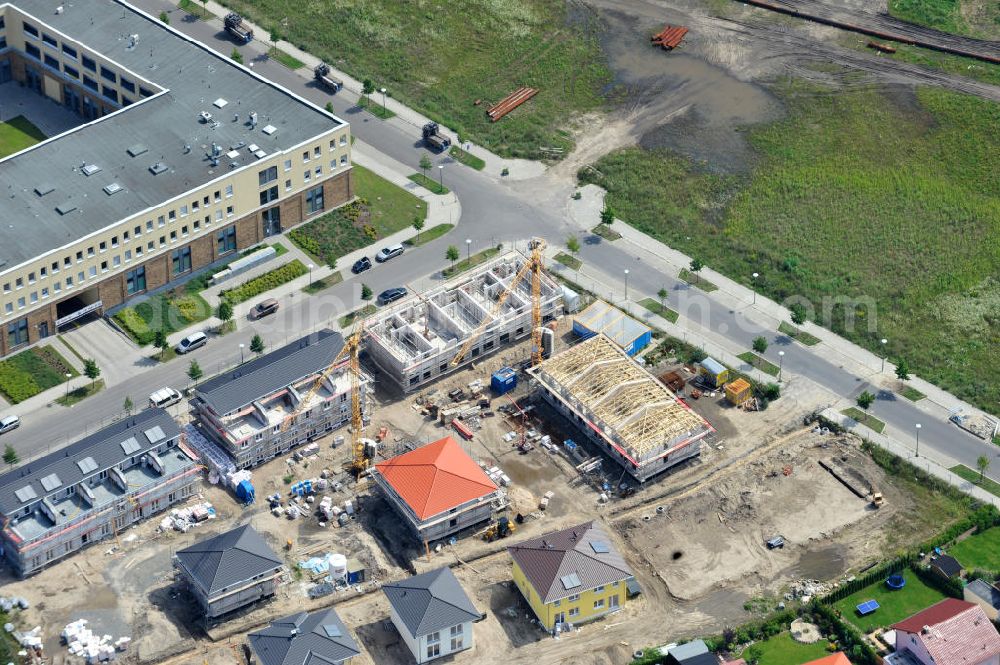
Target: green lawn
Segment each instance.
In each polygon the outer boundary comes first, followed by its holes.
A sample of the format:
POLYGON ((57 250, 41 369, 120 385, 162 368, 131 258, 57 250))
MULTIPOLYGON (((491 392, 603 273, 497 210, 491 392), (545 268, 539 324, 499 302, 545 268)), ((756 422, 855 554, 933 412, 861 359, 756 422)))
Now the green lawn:
POLYGON ((564 252, 559 252, 554 258, 554 260, 571 269, 578 270, 581 268, 584 263, 574 256, 571 255, 564 252))
POLYGON ((982 475, 977 471, 972 469, 964 465, 958 465, 951 468, 950 471, 971 482, 981 487, 996 496, 1000 497, 1000 484, 987 477, 982 483, 980 480, 982 475))
POLYGON ((831 654, 827 649, 828 641, 824 639, 812 644, 805 644, 794 641, 789 632, 783 632, 753 645, 743 652, 744 659, 751 650, 759 657, 758 665, 799 665, 831 654))
POLYGON ((369 98, 362 97, 358 102, 358 106, 361 108, 366 109, 375 116, 384 120, 395 117, 395 113, 384 106, 369 98))
POLYGON ((272 46, 268 51, 268 56, 293 71, 301 68, 305 66, 304 63, 286 52, 272 46))
POLYGON ((22 116, 18 116, 0 124, 0 159, 25 149, 47 138, 39 129, 22 116))
POLYGON ((68 392, 68 394, 62 395, 56 398, 55 402, 63 406, 69 407, 98 392, 106 387, 103 379, 99 379, 81 387, 68 392))
POLYGON ((1000 38, 1000 6, 993 0, 889 0, 889 13, 904 20, 951 33, 960 34, 995 40, 1000 38))
POLYGON ((448 188, 443 186, 437 181, 420 173, 416 173, 408 176, 408 179, 420 185, 435 194, 440 195, 446 194, 450 192, 448 188))
POLYGON ((248 280, 237 286, 220 292, 219 297, 233 305, 244 302, 274 289, 307 274, 309 269, 298 259, 293 260, 279 267, 248 280))
POLYGON ((443 223, 422 231, 417 235, 410 239, 404 242, 405 245, 414 247, 426 244, 450 232, 455 226, 449 223, 443 223))
POLYGON ((670 308, 665 307, 658 301, 651 298, 647 298, 639 302, 643 307, 652 312, 673 323, 677 321, 678 317, 678 313, 670 308))
POLYGON ((343 255, 374 243, 383 238, 412 225, 415 217, 426 219, 427 204, 421 199, 358 165, 353 165, 357 200, 290 231, 288 237, 318 263, 332 265, 343 255))
POLYGON ((197 18, 203 20, 209 20, 215 17, 213 13, 207 10, 201 3, 194 0, 179 0, 178 5, 180 9, 197 18))
POLYGON ((967 569, 977 569, 995 571, 1000 571, 1000 527, 995 527, 965 539, 951 547, 948 553, 954 557, 967 569))
POLYGON ((851 418, 877 432, 881 434, 885 427, 885 423, 877 418, 855 407, 850 407, 840 412, 851 418))
POLYGON ((472 255, 467 259, 463 259, 444 269, 442 273, 444 277, 449 278, 487 261, 497 255, 500 250, 495 247, 491 247, 472 255))
POLYGON ((339 324, 342 329, 346 329, 352 326, 359 317, 363 318, 374 314, 377 308, 374 304, 368 304, 361 308, 343 316, 339 320, 339 324))
MULTIPOLYGON (((17 662, 18 657, 16 654, 21 648, 11 633, 4 630, 0 632, 0 661, 7 662, 17 662)), ((13 623, 18 624, 22 622, 16 621, 13 615, 0 611, 0 625, 4 625, 8 623, 13 623)))
MULTIPOLYGON (((211 307, 198 292, 201 283, 195 278, 189 283, 166 292, 154 295, 134 306, 125 308, 116 313, 113 318, 139 345, 144 346, 153 342, 157 330, 161 330, 167 335, 209 318, 213 313, 211 307)), ((202 275, 206 279, 211 275, 202 275)))
POLYGON ((778 327, 778 331, 805 345, 810 346, 818 344, 821 340, 813 335, 793 326, 786 322, 781 322, 778 327))
POLYGON ((609 241, 613 241, 621 239, 622 235, 613 230, 611 226, 606 224, 600 224, 593 228, 592 233, 609 241))
POLYGON ((452 146, 449 151, 449 155, 459 162, 467 166, 476 170, 483 170, 485 167, 485 161, 482 159, 456 146, 452 146))
POLYGON ((301 290, 309 295, 313 295, 342 282, 343 278, 342 274, 337 270, 325 278, 317 280, 305 286, 301 290))
POLYGON ((810 318, 870 350, 881 352, 880 338, 890 339, 888 354, 907 357, 913 373, 988 411, 1000 414, 1000 353, 1000 332, 995 313, 1000 291, 1000 181, 1000 103, 937 89, 921 88, 904 98, 864 86, 835 93, 813 84, 785 81, 775 87, 787 110, 785 119, 745 131, 756 161, 747 175, 719 175, 668 151, 629 148, 613 152, 579 173, 580 182, 594 182, 608 189, 607 204, 626 222, 729 276, 765 274, 760 293, 780 302, 793 295, 809 299, 817 315, 810 318))
POLYGON ((927 396, 915 388, 910 386, 906 386, 899 392, 902 396, 910 400, 915 402, 925 398, 927 396))
POLYGON ((779 367, 762 357, 753 352, 748 351, 736 356, 758 369, 772 376, 777 376, 779 372, 779 367))
POLYGON ((679 278, 687 283, 700 289, 706 292, 712 292, 718 289, 716 285, 706 280, 698 274, 694 273, 687 269, 682 269, 679 273, 679 278))
POLYGON ((906 569, 903 573, 906 583, 905 587, 900 590, 891 590, 885 585, 884 580, 863 589, 834 603, 834 607, 841 612, 842 616, 864 632, 868 633, 878 627, 886 627, 910 616, 945 598, 943 594, 922 582, 912 571, 906 569), (873 613, 861 618, 857 613, 856 606, 867 600, 876 600, 881 606, 873 613))
POLYGON ((10 403, 15 404, 65 382, 67 373, 74 377, 80 375, 61 354, 49 345, 30 348, 0 362, 0 391, 10 403))

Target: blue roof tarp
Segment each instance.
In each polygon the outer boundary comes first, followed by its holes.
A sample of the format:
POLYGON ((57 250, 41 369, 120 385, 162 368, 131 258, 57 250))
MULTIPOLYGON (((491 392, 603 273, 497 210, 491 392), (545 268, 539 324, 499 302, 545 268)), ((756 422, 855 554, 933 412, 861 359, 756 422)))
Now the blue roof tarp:
POLYGON ((235 489, 235 493, 238 499, 239 499, 245 504, 252 504, 255 499, 255 491, 253 486, 249 480, 242 480, 237 485, 235 489))
POLYGON ((579 337, 587 339, 597 334, 604 333, 631 356, 637 353, 649 344, 652 338, 652 329, 648 326, 601 300, 597 300, 573 318, 573 331, 579 337))

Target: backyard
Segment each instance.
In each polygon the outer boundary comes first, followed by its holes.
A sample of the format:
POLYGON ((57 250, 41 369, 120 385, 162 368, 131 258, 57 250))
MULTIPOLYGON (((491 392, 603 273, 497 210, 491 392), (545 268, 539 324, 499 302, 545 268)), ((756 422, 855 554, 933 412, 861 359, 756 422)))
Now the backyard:
POLYGON ((889 589, 884 580, 860 590, 832 604, 847 621, 851 622, 863 632, 868 633, 878 627, 886 627, 918 612, 945 598, 942 593, 924 583, 911 571, 905 570, 903 574, 906 582, 905 587, 899 590, 889 589), (858 605, 870 599, 878 602, 880 608, 864 617, 859 616, 856 609, 858 605))
POLYGON ((357 200, 322 216, 289 232, 288 237, 318 263, 324 263, 332 266, 343 255, 371 244, 394 233, 411 226, 415 218, 426 219, 427 204, 419 198, 356 164, 353 168, 357 200))
POLYGON ((571 115, 600 109, 604 103, 600 90, 611 80, 598 43, 596 17, 581 7, 538 0, 454 0, 445 10, 422 3, 391 0, 348 0, 336 3, 301 3, 290 0, 231 0, 226 4, 267 28, 276 28, 286 39, 357 78, 371 78, 377 89, 385 85, 389 94, 503 156, 537 158, 545 156, 541 148, 570 148, 571 142, 567 129, 571 115), (523 85, 538 88, 540 93, 495 124, 486 117, 486 108, 523 85))
POLYGON ((47 138, 43 133, 23 116, 16 116, 8 121, 0 123, 0 159, 25 149, 47 138))
POLYGON ((80 375, 58 351, 47 345, 31 348, 0 362, 0 391, 9 402, 18 403, 44 391, 65 382, 67 373, 74 377, 80 375))
POLYGON ((978 533, 963 540, 951 547, 948 553, 954 557, 967 569, 973 570, 977 569, 992 571, 1000 571, 1000 528, 994 527, 983 532, 978 533))
POLYGON ((1000 370, 998 310, 1000 259, 1000 181, 991 175, 1000 170, 1000 104, 934 89, 919 89, 913 94, 889 96, 876 88, 864 87, 834 94, 813 84, 784 82, 776 88, 790 112, 786 119, 746 130, 758 163, 749 174, 715 173, 663 149, 628 148, 611 153, 580 173, 580 182, 594 182, 608 189, 607 205, 624 221, 749 286, 751 273, 760 272, 755 288, 779 302, 800 295, 813 305, 809 317, 869 349, 878 349, 882 337, 889 339, 888 356, 906 356, 912 372, 993 413, 999 412, 1000 384, 992 379, 1000 370))
POLYGON ((811 644, 806 644, 795 641, 789 632, 783 632, 765 640, 756 643, 743 652, 742 658, 756 657, 759 665, 799 665, 829 655, 827 648, 829 642, 823 639, 811 644))

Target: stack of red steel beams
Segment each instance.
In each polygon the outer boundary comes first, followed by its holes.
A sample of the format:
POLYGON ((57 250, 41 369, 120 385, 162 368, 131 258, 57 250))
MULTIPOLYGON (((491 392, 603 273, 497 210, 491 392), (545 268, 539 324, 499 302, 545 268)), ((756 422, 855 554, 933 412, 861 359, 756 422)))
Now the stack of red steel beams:
POLYGON ((667 25, 662 31, 653 36, 651 40, 654 45, 662 46, 665 50, 672 50, 678 46, 688 31, 688 28, 680 26, 671 26, 667 25))
POLYGON ((496 104, 488 108, 487 113, 492 122, 496 122, 505 115, 538 93, 538 89, 522 86, 496 104))

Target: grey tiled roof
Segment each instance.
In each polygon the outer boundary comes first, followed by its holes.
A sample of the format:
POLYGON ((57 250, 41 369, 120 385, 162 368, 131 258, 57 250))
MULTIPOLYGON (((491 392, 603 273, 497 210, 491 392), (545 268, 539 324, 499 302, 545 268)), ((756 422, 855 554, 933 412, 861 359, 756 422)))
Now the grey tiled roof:
POLYGON ((178 426, 164 409, 147 409, 127 419, 122 420, 77 441, 55 452, 21 466, 0 476, 0 514, 8 515, 50 494, 63 491, 68 487, 118 464, 128 457, 137 456, 167 440, 175 439, 181 434, 178 426), (134 452, 127 454, 121 444, 133 438, 140 448, 134 452), (60 483, 53 487, 49 476, 54 474, 60 483), (18 495, 25 496, 33 494, 33 498, 21 499, 18 495), (42 479, 46 479, 49 489, 42 485, 42 479), (153 437, 153 441, 145 434, 148 430, 153 437), (26 494, 22 488, 31 488, 26 494))
POLYGON ((197 386, 197 393, 217 414, 222 415, 241 409, 256 400, 274 393, 329 366, 335 359, 343 347, 344 341, 340 333, 325 329, 300 339, 255 360, 248 362, 197 386))
POLYGON ((327 665, 338 663, 360 653, 355 642, 333 608, 314 612, 310 614, 303 612, 275 620, 266 628, 248 636, 251 647, 262 665, 327 665))
POLYGON ((199 542, 176 553, 177 560, 188 575, 206 594, 210 595, 281 567, 283 563, 254 529, 248 524, 199 542))
POLYGON ((592 521, 564 530, 550 533, 508 548, 510 554, 541 598, 546 603, 601 586, 624 580, 633 574, 601 526, 592 521))
POLYGON ((966 592, 973 594, 986 602, 995 608, 1000 609, 1000 591, 994 586, 981 579, 975 579, 968 584, 965 588, 966 592))
POLYGON ((448 628, 465 622, 478 620, 482 616, 471 602, 450 568, 445 567, 411 577, 403 581, 384 585, 383 590, 398 615, 414 638, 448 628))

